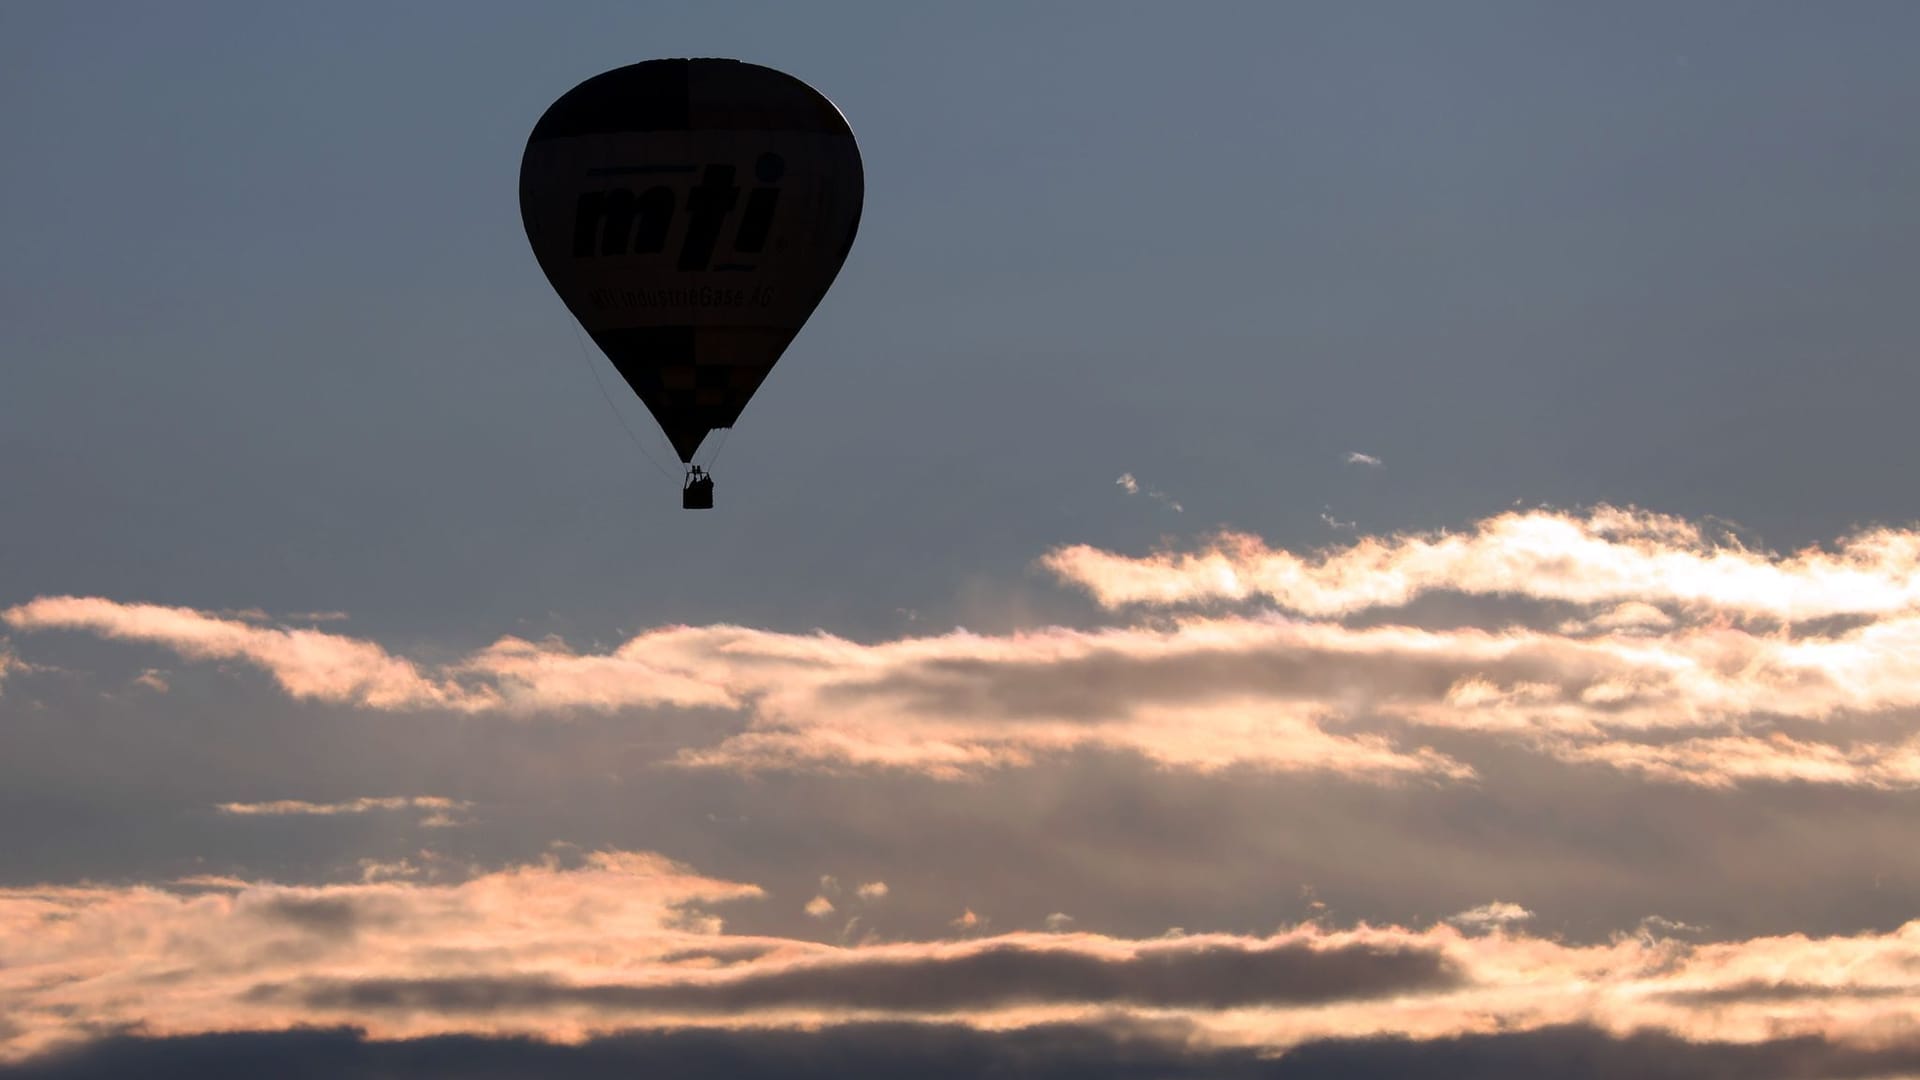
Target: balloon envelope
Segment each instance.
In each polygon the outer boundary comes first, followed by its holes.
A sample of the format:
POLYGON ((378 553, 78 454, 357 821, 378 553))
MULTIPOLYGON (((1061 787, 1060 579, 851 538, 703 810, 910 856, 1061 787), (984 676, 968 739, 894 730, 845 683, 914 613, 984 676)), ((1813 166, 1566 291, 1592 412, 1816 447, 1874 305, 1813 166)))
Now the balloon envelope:
POLYGON ((537 122, 524 151, 519 186, 523 223, 539 265, 564 302, 655 417, 684 463, 711 430, 730 427, 830 286, 851 247, 863 204, 863 169, 852 132, 833 103, 798 79, 762 66, 721 59, 651 60, 594 76, 560 97, 537 122))

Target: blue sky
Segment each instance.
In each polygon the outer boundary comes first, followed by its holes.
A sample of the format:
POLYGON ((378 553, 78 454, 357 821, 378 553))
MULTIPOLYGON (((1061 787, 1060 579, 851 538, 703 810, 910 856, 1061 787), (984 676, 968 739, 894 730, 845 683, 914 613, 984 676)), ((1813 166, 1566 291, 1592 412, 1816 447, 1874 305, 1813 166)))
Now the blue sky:
MULTIPOLYGON (((1604 941, 1666 920, 1733 949, 1789 933, 1895 935, 1920 893, 1902 852, 1913 803, 1902 611, 1920 495, 1910 481, 1920 265, 1920 93, 1911 5, 1663 4, 479 4, 12 4, 0 8, 0 454, 8 479, 0 521, 0 884, 13 890, 230 878, 235 912, 291 889, 478 889, 557 850, 673 860, 693 885, 643 861, 547 865, 557 896, 615 865, 658 886, 665 911, 724 906, 728 931, 846 952, 1041 932, 1069 913, 1105 963, 1168 930, 1264 936, 1332 911, 1304 947, 1350 959, 1425 948, 1484 975, 1436 926, 1604 941), (514 189, 526 132, 552 99, 591 73, 654 56, 733 56, 793 72, 835 100, 857 132, 868 180, 862 229, 844 272, 725 444, 715 512, 690 515, 603 401, 593 365, 658 462, 672 463, 645 413, 583 344, 525 246, 514 189), (1364 919, 1404 928, 1406 939, 1345 938, 1364 919)), ((1644 1021, 1705 1054, 1758 1045, 1752 1027, 1620 1010, 1527 1016, 1519 1027, 1618 1034, 1644 1021)), ((1327 1037, 1282 1016, 1267 1034, 1195 1014, 1221 1055, 1327 1037)), ((276 1027, 212 1005, 143 1020, 157 1039, 276 1027)), ((393 1037, 477 1031, 343 1009, 328 1016, 393 1037)), ((916 1016, 998 1031, 974 1000, 916 1016)), ((1351 1029, 1418 1043, 1434 1030, 1351 1029)), ((1852 1028, 1803 1028, 1844 1049, 1852 1028)), ((527 1029, 578 1041, 540 1012, 527 1029)))

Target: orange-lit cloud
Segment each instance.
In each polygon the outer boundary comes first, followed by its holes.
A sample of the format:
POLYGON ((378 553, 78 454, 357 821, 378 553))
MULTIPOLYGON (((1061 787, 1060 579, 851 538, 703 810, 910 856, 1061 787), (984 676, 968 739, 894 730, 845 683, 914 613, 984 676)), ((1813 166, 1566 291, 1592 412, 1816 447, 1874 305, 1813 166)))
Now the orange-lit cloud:
POLYGON ((1115 482, 1127 495, 1137 495, 1144 494, 1149 498, 1178 513, 1185 512, 1182 504, 1165 493, 1140 482, 1130 473, 1123 473, 1115 482))
POLYGON ((339 886, 299 887, 194 878, 172 887, 53 886, 0 889, 0 1011, 22 1028, 4 1047, 16 1055, 80 1033, 73 1025, 141 1024, 158 1033, 216 1030, 237 1025, 287 1026, 296 1012, 252 1009, 245 1003, 243 985, 300 972, 351 977, 375 971, 461 973, 509 971, 567 977, 596 968, 608 973, 665 962, 666 953, 713 944, 723 924, 699 905, 761 896, 755 886, 706 878, 656 855, 599 851, 568 867, 556 862, 505 869, 448 885, 381 880, 339 886))
POLYGON ((1812 549, 1784 557, 1744 548, 1729 539, 1713 540, 1699 527, 1675 516, 1603 507, 1585 515, 1541 510, 1503 514, 1480 522, 1469 532, 1361 538, 1350 546, 1304 555, 1270 548, 1257 537, 1228 532, 1198 552, 1129 557, 1078 544, 1047 554, 1042 565, 1110 607, 1260 600, 1307 616, 1332 617, 1401 606, 1432 592, 1513 596, 1586 605, 1631 603, 1680 606, 1740 616, 1796 621, 1843 615, 1881 615, 1914 609, 1920 600, 1920 532, 1879 528, 1848 537, 1832 550, 1812 549))
POLYGON ((1744 549, 1673 517, 1604 508, 1585 515, 1539 511, 1501 515, 1462 535, 1375 538, 1305 557, 1230 536, 1197 553, 1127 557, 1080 547, 1056 550, 1044 564, 1113 609, 1248 599, 1293 611, 1157 615, 1098 629, 1038 628, 994 636, 957 631, 871 643, 726 626, 652 628, 603 654, 510 637, 449 664, 419 665, 360 638, 263 626, 188 610, 74 597, 44 597, 0 612, 15 631, 74 629, 153 643, 190 658, 241 660, 261 667, 292 695, 367 708, 562 715, 575 710, 714 709, 740 714, 746 729, 680 750, 678 766, 746 770, 899 770, 958 780, 1087 750, 1126 751, 1170 769, 1326 772, 1374 784, 1474 782, 1478 775, 1466 737, 1666 782, 1722 787, 1754 783, 1816 783, 1887 789, 1920 786, 1920 732, 1907 717, 1920 703, 1920 532, 1879 529, 1786 557, 1744 549), (1396 622, 1381 616, 1434 592, 1506 597, 1506 615, 1396 622), (1370 626, 1345 621, 1368 611, 1370 626))
POLYGON ((163 645, 192 660, 245 660, 266 670, 294 697, 358 705, 378 709, 435 708, 474 709, 494 704, 487 688, 464 688, 451 682, 423 676, 412 663, 392 656, 371 642, 311 630, 261 627, 239 618, 225 618, 188 609, 145 604, 127 604, 89 597, 53 597, 37 599, 2 611, 0 617, 17 630, 56 628, 87 630, 105 637, 163 645))
POLYGON ((333 803, 318 803, 300 800, 278 800, 254 803, 222 803, 215 807, 222 813, 239 816, 330 816, 362 814, 375 811, 419 810, 424 812, 418 824, 430 828, 449 827, 472 823, 456 815, 471 808, 471 803, 437 796, 393 796, 389 797, 365 797, 333 803))
POLYGON ((1493 901, 1459 913, 1446 920, 1457 926, 1471 930, 1477 929, 1482 930, 1511 925, 1529 920, 1533 917, 1533 913, 1514 903, 1502 901, 1493 901))
POLYGON ((1063 916, 1031 929, 985 936, 986 920, 968 911, 955 921, 955 939, 847 944, 730 934, 712 906, 763 897, 755 885, 713 879, 648 853, 597 852, 578 861, 506 868, 443 884, 387 878, 299 888, 227 878, 182 880, 167 886, 48 886, 0 889, 0 1013, 9 1017, 0 1057, 20 1057, 101 1028, 132 1026, 156 1036, 350 1023, 384 1039, 447 1033, 521 1033, 569 1041, 614 1027, 805 1027, 883 1019, 955 1022, 988 1031, 1109 1016, 1184 1020, 1209 1044, 1277 1050, 1327 1038, 1398 1037, 1429 1039, 1577 1024, 1617 1034, 1654 1029, 1692 1040, 1756 1042, 1792 1033, 1869 1046, 1901 1033, 1920 1004, 1920 921, 1887 932, 1820 938, 1792 935, 1692 945, 1644 925, 1602 944, 1578 946, 1515 931, 1527 912, 1495 901, 1430 927, 1287 925, 1265 935, 1187 934, 1139 940, 1073 931, 1063 916))
POLYGON ((216 806, 222 813, 245 816, 264 815, 284 816, 289 815, 329 816, 343 814, 358 814, 378 810, 420 809, 438 811, 467 809, 471 804, 462 801, 433 796, 397 796, 393 797, 366 797, 335 803, 317 803, 299 800, 281 800, 253 803, 224 803, 216 806))

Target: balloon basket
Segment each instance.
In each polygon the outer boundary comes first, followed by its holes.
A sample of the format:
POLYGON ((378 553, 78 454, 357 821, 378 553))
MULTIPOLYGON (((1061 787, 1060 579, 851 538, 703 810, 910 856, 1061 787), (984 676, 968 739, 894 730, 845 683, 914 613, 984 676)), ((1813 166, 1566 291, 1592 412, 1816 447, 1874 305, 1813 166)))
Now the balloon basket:
POLYGON ((711 509, 713 505, 713 478, 698 467, 693 467, 689 471, 683 490, 683 510, 711 509))

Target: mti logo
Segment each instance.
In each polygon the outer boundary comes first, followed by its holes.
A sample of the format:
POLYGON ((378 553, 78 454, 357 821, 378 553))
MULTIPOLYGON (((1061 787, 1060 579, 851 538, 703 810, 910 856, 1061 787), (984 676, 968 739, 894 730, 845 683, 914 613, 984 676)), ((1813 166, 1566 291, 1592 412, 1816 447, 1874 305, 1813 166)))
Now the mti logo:
MULTIPOLYGON (((573 246, 574 257, 661 253, 665 248, 678 205, 675 189, 661 184, 636 193, 624 187, 582 193, 577 202, 573 246)), ((686 191, 685 210, 687 221, 676 266, 682 271, 708 270, 722 228, 740 201, 740 188, 735 185, 735 168, 728 164, 706 164, 698 184, 686 191)), ((786 164, 780 155, 764 152, 755 163, 754 174, 759 184, 749 192, 732 243, 732 251, 748 255, 764 250, 778 203, 786 164)), ((730 264, 717 269, 752 269, 745 265, 730 264)))

